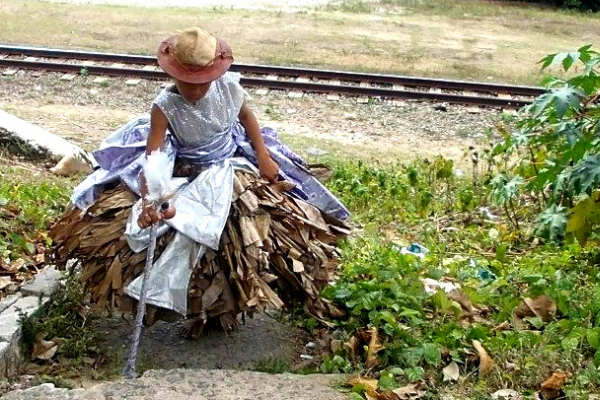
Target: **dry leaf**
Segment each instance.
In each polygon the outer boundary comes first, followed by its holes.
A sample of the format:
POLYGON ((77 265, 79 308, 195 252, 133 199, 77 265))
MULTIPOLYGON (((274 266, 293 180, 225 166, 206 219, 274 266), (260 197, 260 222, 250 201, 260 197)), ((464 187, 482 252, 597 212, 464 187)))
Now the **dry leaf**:
POLYGON ((421 388, 420 384, 412 384, 393 390, 393 393, 397 395, 400 400, 412 400, 421 398, 425 393, 421 388))
POLYGON ((549 321, 553 318, 557 311, 557 306, 549 296, 545 295, 541 295, 533 299, 529 298, 525 298, 521 304, 515 309, 515 317, 519 320, 523 319, 523 318, 536 316, 540 318, 545 322, 549 321))
POLYGON ((3 276, 1 277, 0 278, 0 289, 3 289, 12 283, 12 280, 10 276, 3 276))
POLYGON ((378 381, 375 379, 358 376, 355 376, 348 381, 348 384, 352 386, 359 386, 357 385, 363 386, 366 394, 378 400, 378 393, 377 389, 378 385, 378 381))
POLYGON ((366 331, 370 334, 370 339, 367 353, 366 364, 367 369, 371 369, 377 366, 379 362, 377 356, 378 352, 384 349, 380 342, 377 328, 374 327, 366 331))
POLYGON ((465 293, 458 289, 453 289, 447 294, 449 299, 456 301, 461 307, 464 312, 468 314, 473 314, 473 307, 469 298, 465 293))
POLYGON ((34 259, 35 265, 45 264, 45 254, 43 253, 39 253, 41 254, 37 254, 34 259))
POLYGON ((523 398, 522 397, 519 393, 512 389, 501 389, 503 390, 499 390, 492 394, 492 399, 496 400, 520 400, 523 398))
POLYGON ((443 381, 458 381, 458 380, 460 376, 460 370, 458 365, 456 362, 452 362, 442 370, 443 374, 443 381))
POLYGON ((349 341, 344 344, 344 347, 348 349, 353 359, 356 359, 358 355, 359 341, 356 335, 355 335, 351 337, 349 341))
POLYGON ((501 324, 495 327, 494 330, 494 331, 499 332, 506 331, 511 329, 511 324, 507 321, 506 321, 501 324))
POLYGON ((494 362, 480 342, 477 340, 473 340, 472 343, 476 350, 478 354, 480 362, 480 375, 487 375, 492 371, 494 366, 494 362))
POLYGON ((541 389, 544 391, 560 391, 567 381, 568 377, 565 373, 561 371, 557 371, 549 378, 541 384, 541 389))
POLYGON ((52 359, 58 350, 58 346, 55 342, 43 340, 42 337, 38 337, 34 345, 32 353, 32 358, 33 360, 37 359, 46 361, 52 359))
POLYGON ((380 390, 378 393, 377 400, 399 400, 399 398, 394 392, 390 390, 386 390, 382 391, 380 390))

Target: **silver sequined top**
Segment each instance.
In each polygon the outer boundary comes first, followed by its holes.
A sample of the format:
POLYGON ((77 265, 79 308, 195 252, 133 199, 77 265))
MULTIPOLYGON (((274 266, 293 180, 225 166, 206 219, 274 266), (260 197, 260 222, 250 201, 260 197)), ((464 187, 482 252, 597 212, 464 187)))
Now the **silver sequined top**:
POLYGON ((155 98, 154 103, 163 111, 169 122, 171 132, 177 139, 182 146, 194 147, 218 140, 220 136, 226 136, 237 119, 244 100, 244 91, 240 84, 240 74, 228 72, 217 80, 213 81, 206 95, 195 103, 191 103, 178 93, 173 92, 172 86, 166 88, 155 98))

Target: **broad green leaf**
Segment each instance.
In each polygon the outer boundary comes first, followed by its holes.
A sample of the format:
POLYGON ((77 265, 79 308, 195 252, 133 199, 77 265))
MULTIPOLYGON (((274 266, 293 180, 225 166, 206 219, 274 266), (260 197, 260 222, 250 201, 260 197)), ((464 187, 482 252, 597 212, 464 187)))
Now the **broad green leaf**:
POLYGON ((586 156, 575 165, 572 170, 572 180, 576 185, 580 192, 588 192, 598 187, 600 182, 600 154, 595 154, 586 156))
POLYGON ((551 240, 556 240, 564 234, 567 223, 567 208, 554 204, 553 204, 539 215, 536 221, 537 225, 536 230, 539 235, 551 240))
POLYGON ((594 365, 598 368, 600 368, 600 350, 597 350, 594 357, 594 365))
POLYGON ((403 369, 398 367, 394 367, 389 370, 390 373, 396 376, 401 376, 405 375, 405 373, 403 369))
POLYGON ((530 110, 533 112, 534 116, 539 118, 543 114, 557 115, 555 116, 560 119, 564 117, 569 109, 578 110, 582 99, 585 95, 579 88, 566 85, 561 88, 553 89, 537 98, 531 106, 530 110))
POLYGON ((569 53, 564 59, 563 58, 562 65, 565 71, 568 71, 576 60, 579 59, 579 53, 577 52, 575 53, 569 53))
POLYGON ((387 373, 383 373, 380 378, 378 382, 379 389, 380 388, 384 390, 392 390, 397 388, 398 386, 397 382, 394 376, 394 375, 387 373))
POLYGON ((405 370, 407 379, 412 383, 421 380, 423 376, 424 372, 423 368, 419 367, 412 367, 405 370))
POLYGON ((349 400, 364 400, 364 397, 361 395, 355 392, 351 392, 349 395, 349 400))
POLYGON ((566 233, 576 238, 581 245, 585 245, 594 225, 600 223, 600 203, 594 201, 593 199, 586 195, 580 199, 572 209, 567 226, 566 233))
POLYGON ((437 367, 441 364, 441 353, 437 345, 431 343, 427 343, 423 345, 423 352, 424 360, 430 365, 437 367))
POLYGON ((509 247, 507 243, 501 243, 496 249, 496 259, 501 262, 505 262, 506 260, 506 255, 508 251, 509 247))
POLYGON ((552 54, 548 55, 547 56, 543 58, 538 62, 542 64, 542 69, 544 69, 548 68, 552 64, 554 60, 557 55, 557 53, 552 54))
POLYGON ((594 329, 589 329, 587 332, 587 340, 589 344, 594 350, 598 350, 600 346, 600 329, 598 328, 592 328, 594 329))

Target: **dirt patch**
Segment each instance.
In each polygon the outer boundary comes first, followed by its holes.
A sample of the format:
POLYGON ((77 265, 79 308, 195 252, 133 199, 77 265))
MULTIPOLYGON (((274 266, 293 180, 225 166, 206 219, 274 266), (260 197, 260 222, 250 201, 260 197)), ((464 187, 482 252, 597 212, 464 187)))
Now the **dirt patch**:
MULTIPOLYGON (((346 97, 337 102, 327 101, 324 95, 306 95, 301 99, 290 99, 285 92, 272 91, 265 96, 259 96, 252 90, 250 103, 262 125, 278 128, 286 142, 311 160, 346 158, 370 160, 385 163, 401 161, 419 156, 430 157, 440 154, 453 159, 458 163, 466 163, 464 156, 469 146, 477 146, 501 119, 501 111, 492 109, 473 110, 462 106, 410 102, 398 107, 387 101, 375 99, 367 104, 357 104, 356 98, 346 97)), ((45 74, 37 79, 23 72, 11 79, 3 78, 0 82, 0 107, 26 120, 37 124, 89 150, 96 148, 102 139, 134 116, 147 113, 152 100, 161 89, 161 83, 146 81, 135 87, 125 86, 123 80, 113 79, 108 87, 92 84, 93 77, 79 77, 72 81, 59 81, 59 74, 45 74)))

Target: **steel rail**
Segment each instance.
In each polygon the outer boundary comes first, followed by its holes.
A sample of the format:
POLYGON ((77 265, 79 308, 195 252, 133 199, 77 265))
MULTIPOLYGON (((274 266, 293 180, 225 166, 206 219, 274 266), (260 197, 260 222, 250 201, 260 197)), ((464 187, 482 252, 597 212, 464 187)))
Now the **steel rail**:
MULTIPOLYGON (((365 82, 401 86, 435 88, 450 90, 492 93, 502 93, 517 96, 524 96, 535 97, 544 93, 544 89, 539 87, 496 84, 491 83, 462 81, 383 74, 375 74, 341 71, 312 69, 278 66, 270 66, 251 64, 234 63, 230 70, 248 74, 289 76, 296 77, 308 77, 318 79, 357 82, 365 82)), ((0 45, 0 54, 23 55, 31 57, 58 58, 130 64, 157 65, 156 57, 152 56, 80 51, 7 45, 0 45)))
MULTIPOLYGON (((350 85, 324 84, 308 82, 286 81, 247 77, 242 77, 241 84, 250 87, 262 87, 271 89, 290 90, 298 90, 321 93, 340 93, 363 96, 382 97, 397 99, 414 99, 463 104, 499 107, 520 107, 530 103, 530 100, 506 99, 495 97, 442 93, 435 93, 424 91, 401 90, 350 85)), ((135 77, 149 79, 165 79, 169 77, 161 70, 146 70, 138 68, 126 68, 68 63, 60 63, 40 61, 17 60, 5 58, 0 60, 0 67, 19 69, 45 70, 49 71, 79 74, 82 70, 86 70, 89 75, 104 75, 126 77, 135 77)))

